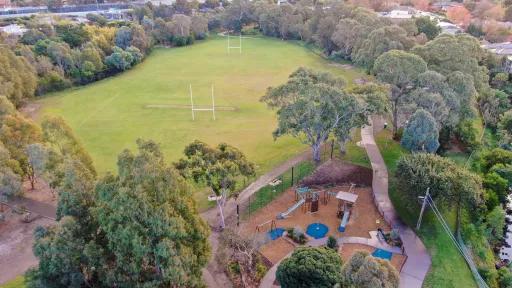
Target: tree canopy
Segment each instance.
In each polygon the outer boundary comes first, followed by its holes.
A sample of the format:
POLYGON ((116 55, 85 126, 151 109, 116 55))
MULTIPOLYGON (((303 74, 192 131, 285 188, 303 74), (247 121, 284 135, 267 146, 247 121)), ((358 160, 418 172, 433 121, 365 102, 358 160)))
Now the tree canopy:
POLYGON ((411 209, 417 209, 418 197, 423 196, 429 187, 432 199, 437 200, 446 205, 460 204, 464 204, 470 207, 475 207, 482 203, 482 184, 480 178, 476 175, 464 168, 459 166, 452 161, 434 154, 422 153, 414 153, 414 154, 402 156, 397 163, 396 176, 398 180, 398 186, 401 191, 407 191, 406 197, 411 209))
POLYGON ((225 143, 221 143, 216 147, 210 147, 205 143, 197 140, 186 146, 184 150, 185 158, 180 159, 175 166, 186 179, 193 179, 196 183, 205 184, 211 188, 215 195, 222 197, 217 201, 221 219, 221 228, 225 226, 222 206, 229 194, 235 191, 238 177, 248 177, 255 174, 254 164, 247 160, 244 154, 236 148, 225 143))
POLYGON ((366 251, 356 251, 351 257, 348 262, 344 264, 342 271, 342 287, 374 288, 388 288, 399 287, 399 274, 389 261, 373 257, 366 251))
MULTIPOLYGON (((333 133, 341 142, 345 142, 351 129, 364 125, 368 116, 373 110, 369 108, 364 99, 359 98, 343 89, 344 84, 342 80, 324 72, 318 72, 303 68, 299 69, 291 74, 287 83, 277 87, 268 89, 266 94, 261 100, 271 108, 277 109, 278 127, 273 133, 275 138, 288 134, 298 138, 312 148, 313 158, 318 164, 320 160, 320 154, 321 146, 333 133)), ((376 94, 368 93, 370 98, 376 94)))
POLYGON ((323 247, 316 248, 308 247, 298 247, 289 258, 283 260, 277 269, 276 276, 278 281, 283 288, 294 287, 298 288, 303 287, 332 287, 341 281, 341 271, 342 261, 338 253, 332 249, 323 247))
POLYGON ((59 223, 51 228, 38 228, 35 233, 34 253, 39 259, 39 266, 27 274, 27 287, 138 287, 143 283, 144 287, 203 287, 201 270, 207 263, 210 251, 208 240, 208 227, 198 215, 192 195, 185 181, 172 166, 166 165, 158 145, 150 141, 139 141, 137 154, 125 149, 118 157, 118 176, 107 175, 94 184, 92 173, 79 162, 68 162, 65 179, 59 188, 60 199, 58 213, 59 223))
POLYGON ((401 141, 401 145, 409 151, 422 151, 431 153, 435 153, 439 146, 439 130, 435 121, 431 114, 423 109, 419 109, 413 114, 405 128, 401 141))

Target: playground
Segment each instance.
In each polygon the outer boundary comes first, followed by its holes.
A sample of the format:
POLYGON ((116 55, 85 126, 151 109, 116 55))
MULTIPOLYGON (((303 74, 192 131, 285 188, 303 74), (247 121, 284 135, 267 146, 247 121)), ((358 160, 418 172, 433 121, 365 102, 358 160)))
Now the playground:
POLYGON ((280 237, 286 230, 303 231, 308 240, 319 239, 331 235, 337 238, 344 237, 352 237, 371 238, 370 231, 376 231, 380 229, 385 232, 389 232, 392 228, 383 220, 374 204, 370 187, 360 187, 352 185, 339 185, 331 187, 318 186, 314 187, 292 187, 266 206, 255 213, 241 225, 241 233, 248 236, 258 233, 267 233, 268 241, 260 250, 261 254, 273 263, 275 263, 291 252, 298 244, 288 237, 280 237))

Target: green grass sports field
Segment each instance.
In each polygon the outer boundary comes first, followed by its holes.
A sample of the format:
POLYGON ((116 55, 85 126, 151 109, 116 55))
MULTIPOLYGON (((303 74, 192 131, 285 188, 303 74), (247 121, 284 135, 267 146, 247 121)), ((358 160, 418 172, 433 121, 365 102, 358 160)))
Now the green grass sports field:
POLYGON ((125 148, 134 148, 136 138, 152 139, 160 143, 168 161, 174 161, 181 157, 184 146, 195 139, 214 145, 220 142, 226 142, 239 148, 258 166, 258 175, 308 148, 290 136, 273 141, 272 133, 276 126, 275 112, 268 109, 259 100, 269 86, 274 86, 285 82, 289 74, 301 66, 330 71, 346 79, 348 83, 363 75, 356 69, 346 69, 322 58, 299 44, 268 38, 243 38, 243 53, 235 49, 228 53, 226 38, 216 37, 186 47, 155 49, 145 61, 133 69, 114 77, 89 85, 52 94, 37 101, 42 107, 38 117, 46 114, 61 115, 73 129, 90 153, 100 173, 114 170, 118 154, 125 148), (196 112, 195 122, 191 119, 189 87, 191 83, 195 105, 211 106, 211 87, 213 83, 216 106, 229 106, 232 111, 216 111, 216 121, 212 120, 211 112, 206 111, 196 112))

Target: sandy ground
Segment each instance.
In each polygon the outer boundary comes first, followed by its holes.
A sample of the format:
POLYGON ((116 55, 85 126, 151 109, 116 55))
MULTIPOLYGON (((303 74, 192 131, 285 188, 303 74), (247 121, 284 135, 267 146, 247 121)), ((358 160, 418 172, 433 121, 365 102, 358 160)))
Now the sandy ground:
MULTIPOLYGON (((37 265, 38 261, 32 252, 33 240, 33 231, 38 226, 48 226, 56 223, 51 220, 43 218, 38 218, 30 223, 21 222, 22 216, 14 213, 8 208, 4 206, 4 214, 6 218, 5 222, 0 222, 0 284, 7 282, 22 274, 28 269, 37 265)), ((26 181, 23 185, 25 190, 24 197, 37 201, 52 204, 56 204, 56 199, 52 191, 44 181, 38 181, 35 186, 35 190, 31 190, 30 183, 26 181)))
POLYGON ((23 186, 25 191, 23 196, 30 199, 46 203, 51 204, 57 205, 57 196, 55 192, 49 187, 47 183, 39 179, 35 184, 35 188, 33 191, 29 181, 24 181, 23 186))
POLYGON ((267 258, 271 262, 275 265, 279 261, 295 249, 295 245, 288 240, 282 237, 270 242, 260 248, 260 253, 267 258))
POLYGON ((0 223, 0 285, 11 280, 22 274, 28 269, 37 265, 38 261, 32 252, 33 238, 32 233, 37 226, 47 226, 55 223, 51 220, 40 218, 30 223, 25 223, 21 221, 22 216, 14 213, 10 210, 4 208, 4 214, 6 217, 6 221, 0 223))
MULTIPOLYGON (((375 249, 375 248, 367 245, 359 244, 344 244, 340 249, 340 253, 344 263, 349 260, 352 255, 357 251, 359 250, 363 250, 367 251, 371 254, 375 249)), ((406 259, 406 256, 398 254, 393 254, 393 255, 390 262, 397 270, 399 272, 406 259)))
MULTIPOLYGON (((242 235, 251 235, 256 232, 256 226, 269 220, 275 219, 276 227, 300 227, 305 231, 308 225, 312 223, 320 222, 328 226, 329 230, 328 235, 332 235, 335 237, 346 237, 353 236, 370 238, 369 231, 374 231, 380 228, 387 232, 390 228, 381 217, 373 203, 371 188, 363 187, 352 190, 358 195, 357 201, 352 209, 352 213, 344 234, 337 231, 341 219, 337 218, 338 201, 333 197, 328 201, 327 206, 323 204, 321 199, 318 212, 312 213, 305 211, 304 205, 293 212, 288 218, 281 220, 276 219, 277 214, 285 211, 295 203, 295 196, 294 189, 287 190, 282 195, 265 207, 261 209, 242 224, 241 231, 242 235)), ((330 191, 348 191, 348 186, 338 186, 327 189, 330 191)), ((270 231, 270 223, 261 228, 262 233, 270 231)), ((323 191, 319 194, 323 197, 323 191)))

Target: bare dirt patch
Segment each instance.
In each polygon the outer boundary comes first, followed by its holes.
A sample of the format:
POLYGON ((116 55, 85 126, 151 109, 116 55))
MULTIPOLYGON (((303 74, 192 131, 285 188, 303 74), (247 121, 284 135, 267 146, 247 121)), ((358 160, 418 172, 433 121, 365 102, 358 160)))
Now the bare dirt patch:
POLYGON ((31 189, 30 181, 26 181, 23 183, 24 193, 23 197, 37 201, 57 205, 57 196, 54 190, 50 188, 48 184, 44 180, 38 179, 34 186, 34 190, 31 189))
MULTIPOLYGON (((371 254, 375 249, 375 248, 367 245, 359 244, 343 244, 343 245, 340 249, 340 253, 344 263, 348 261, 355 252, 358 251, 362 250, 367 251, 371 254)), ((398 270, 396 271, 400 271, 401 267, 402 267, 406 260, 406 256, 398 254, 393 254, 390 263, 398 270)))
POLYGON ((275 265, 278 262, 294 250, 296 246, 285 238, 281 237, 277 239, 272 241, 271 241, 262 247, 259 250, 262 255, 275 265))
POLYGON ((28 269, 37 265, 39 260, 32 253, 33 239, 33 231, 38 226, 48 226, 56 222, 51 220, 42 218, 37 219, 30 223, 25 223, 21 221, 22 216, 14 213, 8 208, 4 208, 4 214, 6 218, 4 222, 0 222, 0 284, 5 283, 24 273, 28 269))
POLYGON ((319 166, 313 174, 303 179, 301 183, 306 186, 321 185, 344 185, 352 183, 361 186, 371 186, 372 180, 372 170, 368 168, 344 162, 340 160, 334 159, 335 160, 330 160, 319 166))
POLYGON ((20 111, 23 115, 32 119, 36 119, 39 117, 39 113, 41 109, 42 105, 39 103, 33 102, 29 102, 22 107, 21 106, 20 111))

